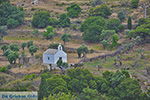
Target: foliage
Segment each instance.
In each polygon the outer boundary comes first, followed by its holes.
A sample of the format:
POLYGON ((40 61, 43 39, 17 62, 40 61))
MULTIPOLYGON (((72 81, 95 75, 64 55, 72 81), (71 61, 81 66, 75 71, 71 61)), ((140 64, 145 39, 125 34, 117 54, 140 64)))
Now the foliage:
POLYGON ((118 19, 119 17, 120 21, 124 21, 126 18, 126 16, 125 11, 120 11, 118 14, 118 19))
POLYGON ((54 27, 58 26, 59 22, 58 19, 54 18, 50 17, 52 18, 49 18, 49 25, 54 27))
MULTIPOLYGON (((15 64, 17 59, 19 56, 19 54, 17 52, 13 51, 10 50, 10 52, 9 50, 7 55, 5 54, 7 58, 10 63, 11 64, 15 64)), ((7 51, 7 50, 6 49, 6 51, 7 51)))
POLYGON ((85 54, 88 53, 89 50, 88 49, 85 45, 80 46, 77 50, 78 56, 80 58, 83 53, 83 57, 85 57, 85 54))
POLYGON ((0 0, 0 4, 5 2, 9 2, 9 0, 0 0))
POLYGON ((82 32, 84 32, 82 35, 82 36, 85 41, 92 42, 99 42, 100 38, 99 38, 102 31, 103 30, 106 28, 106 23, 104 18, 98 16, 96 17, 90 17, 85 20, 81 25, 81 28, 80 28, 82 32))
POLYGON ((103 4, 99 6, 94 7, 96 8, 91 8, 89 12, 89 15, 92 16, 101 16, 105 18, 109 18, 107 17, 111 15, 111 11, 109 7, 107 5, 103 4))
POLYGON ((1 49, 3 52, 3 53, 9 48, 8 45, 3 45, 2 44, 1 49))
POLYGON ((34 74, 31 74, 24 76, 24 80, 32 80, 37 76, 34 74))
POLYGON ((150 34, 150 19, 149 18, 147 19, 141 19, 144 21, 141 21, 140 20, 139 25, 136 29, 129 32, 130 37, 135 38, 138 36, 140 36, 140 38, 144 40, 144 41, 149 38, 150 34))
POLYGON ((79 100, 123 100, 143 100, 143 96, 144 98, 148 98, 149 97, 145 94, 143 94, 140 88, 140 86, 137 80, 130 78, 130 76, 128 72, 124 70, 120 71, 112 72, 107 71, 102 74, 102 76, 93 76, 87 69, 75 68, 73 69, 69 69, 65 75, 54 75, 47 73, 43 73, 41 77, 41 82, 39 90, 39 95, 40 99, 45 98, 45 100, 53 99, 59 100, 57 99, 66 100, 76 99, 79 100), (76 97, 72 96, 74 95, 78 96, 76 97))
POLYGON ((43 36, 47 39, 52 39, 53 38, 55 34, 54 29, 52 26, 48 26, 46 29, 46 32, 43 33, 43 36))
POLYGON ((79 96, 79 100, 107 100, 105 98, 100 95, 96 89, 84 88, 83 91, 79 96))
POLYGON ((57 62, 57 66, 60 67, 61 67, 62 63, 63 63, 62 59, 59 59, 57 62))
POLYGON ((24 50, 27 45, 26 41, 25 43, 24 41, 21 45, 21 48, 24 50))
POLYGON ((16 44, 10 44, 9 46, 10 50, 15 51, 19 51, 19 46, 16 44))
POLYGON ((38 47, 34 45, 33 45, 29 47, 29 51, 33 57, 34 53, 36 53, 38 49, 38 47))
POLYGON ((34 27, 39 28, 44 28, 48 26, 49 22, 50 21, 48 21, 50 16, 49 12, 45 11, 38 11, 36 12, 35 12, 34 16, 33 14, 32 24, 34 27))
POLYGON ((139 0, 131 0, 131 7, 134 8, 138 8, 139 2, 139 0))
POLYGON ((28 41, 27 44, 27 48, 28 48, 33 45, 33 41, 28 41))
POLYGON ((120 30, 119 29, 119 25, 120 27, 121 23, 119 19, 108 19, 107 22, 107 29, 110 30, 116 30, 114 31, 119 32, 120 30))
POLYGON ((71 23, 69 18, 67 14, 63 13, 65 14, 61 14, 59 18, 59 25, 62 27, 69 27, 71 23))
POLYGON ((114 34, 112 37, 112 45, 110 46, 115 47, 119 44, 117 42, 119 39, 119 35, 118 34, 114 34))
POLYGON ((129 15, 128 20, 128 29, 131 30, 132 28, 132 19, 129 15))
POLYGON ((7 2, 5 3, 0 4, 0 17, 1 15, 0 22, 0 26, 2 26, 7 25, 9 29, 10 28, 14 28, 23 23, 24 17, 24 11, 21 9, 17 7, 10 4, 10 3, 7 2))
POLYGON ((81 12, 81 9, 79 5, 77 4, 72 4, 67 8, 67 12, 69 13, 67 13, 70 18, 73 18, 78 17, 81 12))
POLYGON ((76 97, 75 96, 70 94, 69 92, 69 94, 63 93, 60 93, 52 95, 51 94, 47 97, 49 98, 44 98, 44 100, 76 100, 76 97))
POLYGON ((112 36, 113 35, 117 32, 114 30, 104 30, 103 30, 101 35, 100 33, 100 41, 105 40, 110 40, 110 39, 112 36))
POLYGON ((64 42, 64 46, 65 44, 65 43, 70 41, 71 35, 66 33, 61 36, 61 40, 65 41, 64 42))
POLYGON ((7 72, 8 68, 6 67, 0 67, 0 72, 7 72))

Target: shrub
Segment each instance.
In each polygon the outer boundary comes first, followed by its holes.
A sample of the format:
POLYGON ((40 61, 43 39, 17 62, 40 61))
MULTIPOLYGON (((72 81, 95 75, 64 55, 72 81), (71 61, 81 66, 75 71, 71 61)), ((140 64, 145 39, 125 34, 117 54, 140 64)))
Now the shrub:
POLYGON ((131 30, 132 28, 132 20, 130 16, 128 18, 128 26, 127 24, 128 28, 129 29, 131 30))
POLYGON ((45 11, 39 11, 35 12, 35 14, 33 16, 32 22, 32 26, 36 27, 37 28, 45 28, 49 23, 49 19, 50 15, 49 12, 45 11))
POLYGON ((46 39, 52 39, 54 37, 55 33, 54 32, 54 28, 52 26, 48 26, 46 29, 46 33, 45 31, 43 35, 46 39))
POLYGON ((9 29, 10 28, 14 28, 23 23, 24 17, 24 11, 21 9, 17 7, 10 4, 10 3, 7 2, 5 3, 0 4, 0 17, 1 15, 0 20, 0 26, 2 26, 7 25, 9 29))
POLYGON ((70 24, 70 20, 67 14, 61 14, 59 20, 59 25, 62 27, 69 27, 71 23, 70 24))
POLYGON ((120 21, 124 21, 126 17, 126 15, 124 11, 120 11, 118 14, 118 19, 119 17, 120 21))
POLYGON ((106 27, 106 23, 105 19, 99 16, 95 17, 90 17, 85 20, 81 25, 81 28, 80 28, 82 32, 84 32, 82 35, 83 39, 88 42, 99 42, 100 38, 100 35, 103 29, 104 30, 106 27))
POLYGON ((75 4, 71 4, 67 9, 68 13, 67 13, 69 17, 73 18, 78 17, 81 12, 81 9, 79 5, 75 4))
POLYGON ((107 29, 110 30, 116 30, 114 31, 119 32, 120 30, 119 29, 119 25, 120 27, 121 23, 119 19, 108 19, 107 22, 107 29))
POLYGON ((101 0, 92 0, 91 4, 92 6, 96 6, 102 4, 104 2, 101 0))
POLYGON ((59 21, 57 19, 53 18, 49 18, 49 25, 55 27, 59 24, 59 21))
POLYGON ((0 67, 0 72, 6 72, 8 70, 7 67, 0 67))
POLYGON ((101 16, 105 18, 106 18, 111 15, 111 11, 109 7, 108 6, 103 4, 103 5, 98 6, 94 8, 91 8, 89 12, 89 15, 92 16, 101 16))
POLYGON ((24 76, 24 80, 32 80, 37 77, 36 76, 35 74, 32 74, 24 76))
POLYGON ((139 0, 131 0, 131 7, 134 8, 138 8, 139 0))

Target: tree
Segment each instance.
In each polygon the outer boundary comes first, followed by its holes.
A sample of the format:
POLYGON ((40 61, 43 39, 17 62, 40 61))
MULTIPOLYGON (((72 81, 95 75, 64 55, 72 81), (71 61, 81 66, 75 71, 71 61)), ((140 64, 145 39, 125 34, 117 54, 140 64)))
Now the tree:
POLYGON ((61 14, 59 19, 59 23, 61 27, 69 27, 71 23, 69 18, 67 14, 63 13, 65 14, 61 14))
POLYGON ((0 26, 2 26, 7 25, 9 29, 10 28, 14 28, 17 27, 17 26, 22 24, 24 19, 24 13, 23 9, 21 9, 13 5, 8 2, 0 4, 0 17, 1 15, 0 20, 0 26))
POLYGON ((105 18, 109 18, 107 17, 111 15, 111 11, 109 7, 107 5, 103 4, 94 8, 91 8, 89 12, 89 15, 92 16, 101 16, 105 18))
POLYGON ((99 16, 95 16, 97 17, 90 17, 86 19, 85 20, 81 25, 81 28, 80 28, 82 32, 84 32, 82 35, 83 39, 88 42, 99 42, 100 40, 100 35, 103 29, 104 30, 106 27, 106 23, 105 19, 99 16))
POLYGON ((7 27, 10 28, 16 28, 19 24, 20 23, 16 20, 11 18, 7 20, 7 27))
POLYGON ((113 90, 116 91, 112 94, 110 95, 115 96, 111 98, 118 97, 119 97, 120 100, 133 100, 134 99, 135 100, 139 98, 140 98, 140 96, 142 92, 138 83, 136 80, 129 78, 128 78, 124 80, 113 90))
POLYGON ((126 18, 126 16, 125 11, 120 11, 118 14, 118 19, 119 17, 120 21, 124 21, 126 18))
POLYGON ((11 64, 15 64, 17 59, 19 56, 20 55, 16 52, 12 51, 7 55, 9 56, 6 56, 8 60, 10 63, 11 64))
POLYGON ((45 11, 39 11, 35 12, 34 16, 33 14, 32 24, 34 27, 39 28, 43 28, 47 27, 49 23, 49 19, 50 15, 49 12, 45 11))
POLYGON ((22 49, 24 50, 27 45, 28 44, 24 42, 24 43, 21 44, 22 49))
POLYGON ((79 100, 106 100, 106 98, 101 96, 96 89, 84 88, 83 91, 79 96, 79 100))
POLYGON ((69 42, 71 37, 71 35, 66 33, 61 36, 61 40, 65 41, 64 42, 64 46, 66 43, 67 42, 69 42))
POLYGON ((59 23, 58 19, 52 18, 53 17, 49 18, 49 25, 55 27, 57 27, 59 23))
POLYGON ((129 15, 128 20, 128 29, 131 30, 132 28, 132 19, 129 15))
POLYGON ((106 40, 110 40, 110 39, 112 36, 113 35, 117 32, 114 30, 103 30, 101 34, 100 35, 100 41, 106 40))
POLYGON ((139 2, 139 0, 131 0, 131 7, 134 8, 138 8, 139 2))
POLYGON ((101 42, 103 46, 104 49, 109 46, 109 44, 108 40, 102 40, 101 42))
POLYGON ((33 41, 29 41, 28 43, 27 41, 27 48, 28 48, 33 45, 33 41))
POLYGON ((107 29, 110 30, 116 30, 114 31, 119 32, 120 30, 119 29, 119 25, 120 27, 121 23, 119 19, 108 19, 107 22, 107 29))
POLYGON ((81 12, 81 9, 79 5, 77 4, 72 4, 67 8, 67 12, 69 13, 67 13, 70 18, 73 18, 78 17, 81 12))
POLYGON ((3 45, 2 44, 1 49, 3 52, 3 53, 9 48, 8 45, 3 45))
POLYGON ((112 37, 112 45, 110 46, 115 47, 119 44, 117 42, 119 39, 119 35, 118 34, 114 34, 112 37))
POLYGON ((54 37, 55 33, 54 32, 54 28, 52 26, 48 26, 46 29, 46 32, 43 33, 43 35, 48 41, 48 39, 52 39, 54 37))
POLYGON ((86 53, 88 53, 88 48, 84 45, 80 46, 77 50, 78 56, 80 58, 83 53, 83 57, 85 57, 86 53))
POLYGON ((19 46, 16 44, 12 44, 9 46, 10 50, 15 51, 19 51, 19 46))
POLYGON ((76 97, 75 96, 70 94, 71 93, 65 94, 67 93, 59 93, 57 94, 51 95, 50 94, 48 98, 44 98, 44 100, 76 100, 76 97))
POLYGON ((31 54, 31 56, 35 55, 33 54, 37 52, 38 48, 39 47, 37 47, 33 45, 29 47, 29 51, 31 54))

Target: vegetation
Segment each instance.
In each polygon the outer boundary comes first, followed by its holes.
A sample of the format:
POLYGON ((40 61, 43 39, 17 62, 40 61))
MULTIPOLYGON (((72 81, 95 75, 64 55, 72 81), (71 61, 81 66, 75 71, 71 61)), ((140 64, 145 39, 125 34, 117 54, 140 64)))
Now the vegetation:
POLYGON ((43 35, 48 41, 48 39, 52 39, 54 37, 55 33, 54 32, 54 28, 52 26, 48 26, 46 29, 46 32, 43 33, 43 35))
POLYGON ((139 4, 139 0, 131 0, 131 7, 133 8, 137 8, 139 4))
POLYGON ((59 23, 61 27, 69 27, 71 23, 70 24, 70 20, 68 15, 64 13, 65 14, 61 14, 59 19, 59 23))
POLYGON ((107 17, 111 15, 111 11, 109 7, 107 5, 103 4, 103 5, 98 6, 94 8, 91 8, 89 12, 89 15, 92 16, 101 16, 105 18, 109 18, 107 17))
POLYGON ((98 16, 96 17, 90 17, 85 20, 82 24, 81 27, 81 31, 85 32, 82 34, 82 36, 85 41, 92 42, 99 42, 99 37, 103 29, 105 29, 105 27, 106 23, 104 18, 98 16))
POLYGON ((84 45, 80 46, 77 50, 78 55, 79 59, 80 57, 85 57, 86 55, 87 52, 88 54, 88 48, 84 45), (83 55, 84 56, 82 56, 82 55, 83 55))
POLYGON ((0 12, 0 17, 1 15, 0 22, 0 26, 4 26, 5 25, 9 28, 15 28, 23 23, 24 17, 24 11, 22 9, 12 5, 10 3, 6 2, 7 3, 1 3, 0 6, 1 11, 0 12))
POLYGON ((128 29, 131 30, 132 28, 132 19, 129 15, 128 20, 128 29))
POLYGON ((33 45, 29 47, 29 52, 30 52, 33 57, 35 52, 36 53, 38 49, 38 47, 34 45, 33 45))
POLYGON ((67 33, 63 34, 61 37, 61 40, 63 40, 65 46, 66 42, 69 42, 71 37, 71 35, 69 34, 65 34, 67 33))
POLYGON ((72 18, 78 17, 81 12, 81 9, 79 5, 75 4, 72 4, 67 8, 68 16, 72 18))
MULTIPOLYGON (((130 99, 138 99, 143 97, 143 94, 141 90, 137 80, 130 78, 129 72, 125 71, 109 72, 107 71, 103 73, 102 77, 98 76, 99 77, 94 77, 88 70, 84 69, 76 68, 77 69, 72 69, 68 70, 66 75, 50 75, 47 73, 46 72, 43 76, 42 74, 42 83, 40 86, 39 95, 41 98, 45 98, 47 100, 46 98, 54 98, 56 94, 57 96, 58 94, 58 99, 60 94, 61 96, 63 93, 62 100, 64 100, 63 99, 66 93, 67 98, 70 97, 74 100, 75 96, 76 97, 80 100, 91 100, 91 98, 94 100, 109 100, 107 99, 116 100, 125 100, 129 98, 130 99), (70 95, 69 97, 69 94, 73 94, 74 95, 70 95), (45 88, 43 87, 49 87, 47 88, 43 89, 45 88), (44 89, 44 91, 41 90, 44 89), (123 90, 122 88, 123 86, 123 90), (118 95, 119 93, 119 97, 118 95)), ((147 97, 144 97, 148 99, 148 96, 144 95, 147 97)))
POLYGON ((39 28, 44 28, 48 26, 49 25, 49 21, 48 21, 50 16, 49 12, 45 11, 38 11, 36 12, 35 12, 34 16, 33 14, 32 24, 34 27, 39 28))

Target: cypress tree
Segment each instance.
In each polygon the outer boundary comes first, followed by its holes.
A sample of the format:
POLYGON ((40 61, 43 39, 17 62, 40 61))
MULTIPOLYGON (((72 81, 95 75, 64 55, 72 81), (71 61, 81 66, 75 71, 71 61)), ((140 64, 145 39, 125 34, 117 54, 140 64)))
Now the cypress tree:
POLYGON ((132 30, 130 29, 132 29, 132 20, 130 16, 128 18, 128 29, 132 30))

